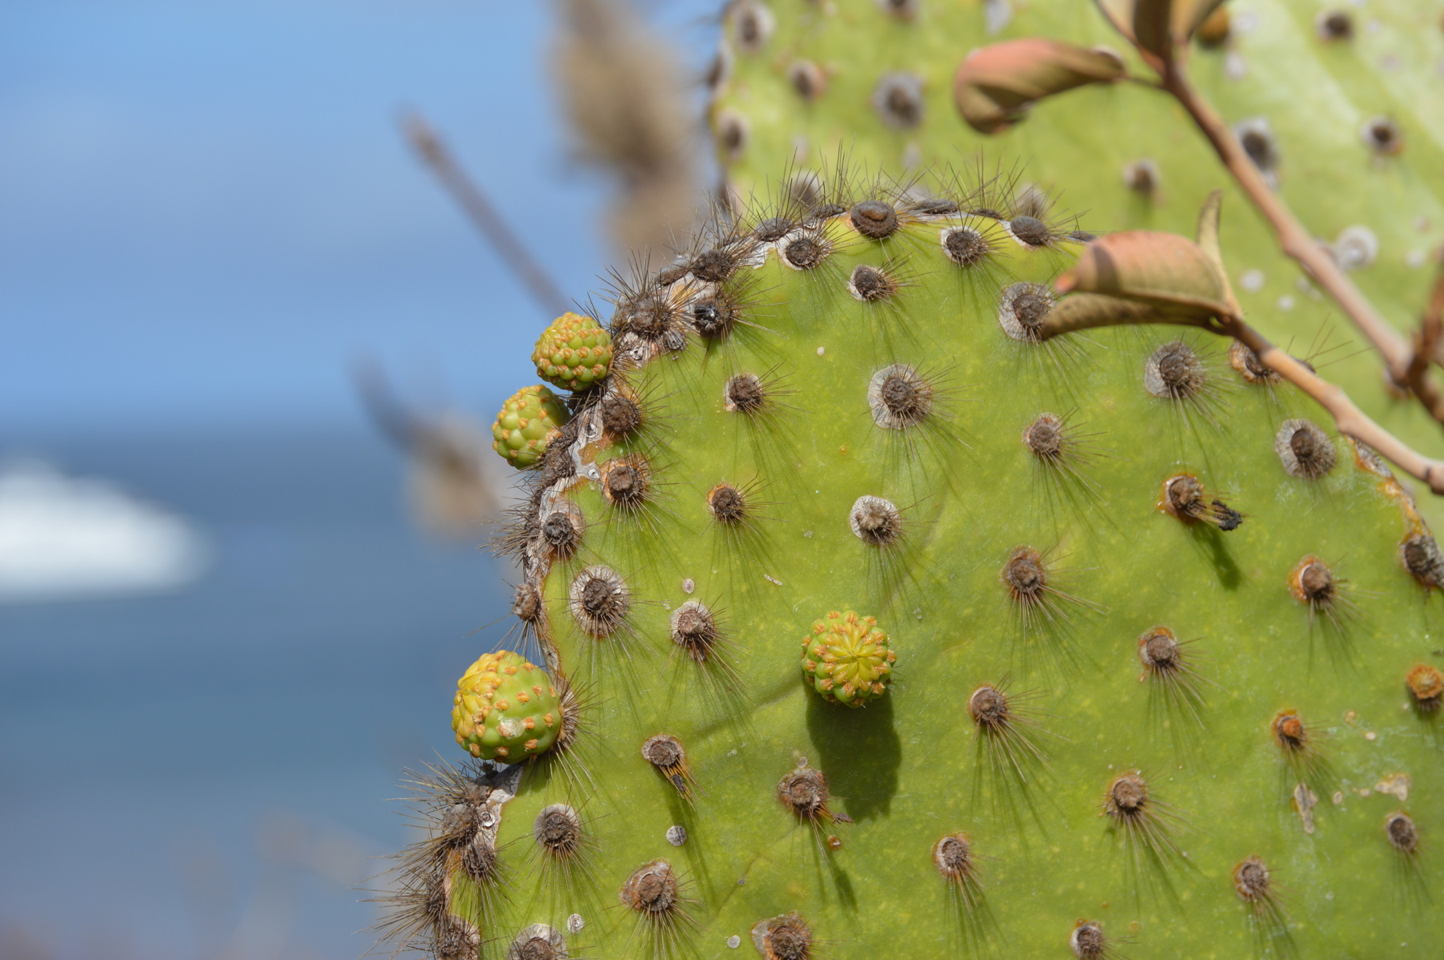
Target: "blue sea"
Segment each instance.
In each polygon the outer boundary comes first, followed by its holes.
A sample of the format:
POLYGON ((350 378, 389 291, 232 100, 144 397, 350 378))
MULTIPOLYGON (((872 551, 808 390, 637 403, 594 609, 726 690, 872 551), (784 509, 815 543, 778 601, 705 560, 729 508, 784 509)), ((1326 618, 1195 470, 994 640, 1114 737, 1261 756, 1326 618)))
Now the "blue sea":
POLYGON ((5 437, 0 447, 35 452, 74 473, 106 478, 191 520, 210 542, 210 569, 193 585, 168 594, 99 600, 0 605, 0 955, 7 960, 360 957, 374 942, 366 929, 377 915, 364 890, 408 836, 399 784, 402 770, 438 756, 460 758, 448 725, 454 677, 506 631, 507 592, 501 569, 481 546, 489 532, 455 545, 429 539, 413 526, 405 510, 400 457, 360 426, 354 429, 236 428, 162 433, 5 437))

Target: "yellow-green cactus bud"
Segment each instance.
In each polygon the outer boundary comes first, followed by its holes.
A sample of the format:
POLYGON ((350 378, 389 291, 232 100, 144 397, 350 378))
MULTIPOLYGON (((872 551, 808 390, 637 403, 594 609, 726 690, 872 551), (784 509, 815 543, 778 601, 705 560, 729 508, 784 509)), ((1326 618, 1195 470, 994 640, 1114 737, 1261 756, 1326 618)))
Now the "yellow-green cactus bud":
POLYGON ((845 612, 833 611, 813 623, 811 633, 803 639, 802 668, 805 676, 825 699, 852 707, 861 706, 867 701, 881 697, 886 691, 896 656, 889 648, 887 633, 878 628, 875 617, 863 617, 850 610, 845 612))
POLYGON ((560 388, 573 391, 585 390, 607 375, 613 354, 610 334, 592 317, 566 312, 552 322, 537 341, 532 356, 539 377, 560 388))
POLYGON ((562 707, 559 692, 544 671, 515 652, 502 650, 484 655, 474 662, 459 680, 452 712, 452 723, 458 744, 477 758, 512 763, 540 755, 552 747, 562 730, 562 707))
POLYGON ((533 385, 520 389, 505 402, 493 425, 493 449, 518 469, 530 468, 539 462, 548 445, 569 418, 568 412, 556 395, 543 385, 533 385))

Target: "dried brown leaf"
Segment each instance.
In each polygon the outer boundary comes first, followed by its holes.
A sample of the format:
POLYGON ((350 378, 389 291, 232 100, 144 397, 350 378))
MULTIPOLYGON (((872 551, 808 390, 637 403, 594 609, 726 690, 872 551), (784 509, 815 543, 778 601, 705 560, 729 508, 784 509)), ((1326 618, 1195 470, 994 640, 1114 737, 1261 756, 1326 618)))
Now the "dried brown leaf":
POLYGON ((958 68, 954 80, 954 102, 966 122, 975 129, 986 134, 1001 132, 1020 120, 1029 106, 1037 100, 1087 84, 1113 82, 1124 74, 1124 64, 1115 52, 1101 48, 1085 48, 1043 38, 1025 38, 992 45, 972 51, 958 68))
POLYGON ((1192 240, 1175 234, 1152 231, 1127 231, 1101 236, 1085 248, 1075 267, 1059 278, 1055 285, 1062 292, 1092 293, 1149 303, 1157 307, 1198 317, 1225 316, 1231 313, 1226 280, 1222 271, 1205 250, 1192 240))

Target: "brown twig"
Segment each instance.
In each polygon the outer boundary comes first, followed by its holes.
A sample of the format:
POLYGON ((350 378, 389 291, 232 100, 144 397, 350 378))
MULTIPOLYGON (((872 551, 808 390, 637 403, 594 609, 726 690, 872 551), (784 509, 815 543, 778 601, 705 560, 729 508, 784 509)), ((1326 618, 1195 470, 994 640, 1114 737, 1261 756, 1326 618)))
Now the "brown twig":
POLYGON ((1438 357, 1440 347, 1444 342, 1444 262, 1441 263, 1433 285, 1429 302, 1421 319, 1420 326, 1414 337, 1413 352, 1406 369, 1406 382, 1411 390, 1427 405, 1434 416, 1444 422, 1444 405, 1428 376, 1428 370, 1432 359, 1438 357))
POLYGON ((1073 316, 1067 325, 1051 325, 1045 319, 1039 331, 1040 338, 1045 340, 1086 328, 1159 322, 1192 326, 1237 340, 1253 350, 1263 364, 1300 389, 1332 415, 1339 432, 1365 444, 1406 473, 1425 483, 1434 494, 1444 494, 1444 461, 1425 457, 1387 431, 1359 408, 1342 388, 1321 378, 1311 369, 1274 345, 1244 321, 1237 311, 1228 316, 1206 316, 1196 313, 1159 316, 1157 312, 1145 309, 1130 311, 1122 309, 1115 311, 1092 311, 1085 317, 1073 316))
MULTIPOLYGON (((1228 171, 1258 212, 1269 222, 1284 252, 1298 263, 1305 271, 1340 307, 1382 357, 1391 380, 1401 386, 1405 384, 1411 351, 1405 339, 1388 324, 1322 246, 1315 240, 1278 195, 1268 185, 1232 131, 1192 86, 1181 63, 1174 58, 1161 73, 1162 88, 1181 104, 1213 147, 1228 171)), ((1436 404, 1425 402, 1433 414, 1436 404)), ((1427 392, 1434 394, 1431 383, 1427 392)))
POLYGON ((405 137, 489 243, 521 280, 538 305, 549 314, 559 314, 568 310, 568 302, 552 279, 530 254, 481 189, 456 162, 434 129, 418 113, 406 113, 401 121, 405 137))

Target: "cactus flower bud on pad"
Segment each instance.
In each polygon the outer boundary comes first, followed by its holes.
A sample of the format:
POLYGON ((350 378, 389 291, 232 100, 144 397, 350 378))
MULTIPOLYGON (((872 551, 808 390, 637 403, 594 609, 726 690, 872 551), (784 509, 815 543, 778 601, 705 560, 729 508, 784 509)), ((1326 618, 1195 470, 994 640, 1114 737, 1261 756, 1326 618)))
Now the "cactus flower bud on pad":
POLYGON ((543 670, 516 653, 504 650, 484 655, 474 662, 459 681, 452 712, 452 723, 458 743, 475 757, 506 762, 518 762, 544 753, 554 744, 562 729, 562 707, 559 692, 543 670))

